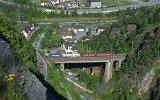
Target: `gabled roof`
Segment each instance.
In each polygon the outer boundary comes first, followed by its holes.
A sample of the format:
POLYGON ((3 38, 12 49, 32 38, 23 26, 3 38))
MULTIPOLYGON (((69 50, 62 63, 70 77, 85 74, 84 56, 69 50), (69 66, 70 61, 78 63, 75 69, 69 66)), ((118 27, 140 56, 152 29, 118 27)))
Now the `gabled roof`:
POLYGON ((26 26, 22 29, 27 33, 31 32, 30 31, 30 27, 26 26))

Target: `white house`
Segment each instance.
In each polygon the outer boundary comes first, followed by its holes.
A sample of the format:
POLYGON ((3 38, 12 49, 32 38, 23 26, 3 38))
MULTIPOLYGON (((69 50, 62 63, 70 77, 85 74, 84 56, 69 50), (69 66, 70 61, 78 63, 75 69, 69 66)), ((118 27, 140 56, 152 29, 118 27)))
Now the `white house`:
POLYGON ((77 34, 77 32, 84 32, 85 31, 85 27, 75 27, 73 28, 74 34, 77 34))
POLYGON ((97 8, 95 7, 100 8, 102 6, 101 1, 102 0, 89 0, 90 6, 93 8, 97 8))
POLYGON ((29 36, 28 35, 25 31, 20 32, 23 34, 24 34, 25 38, 29 36))
POLYGON ((28 37, 35 28, 34 24, 30 24, 25 26, 24 25, 22 32, 20 33, 24 34, 25 37, 28 37))
POLYGON ((97 26, 97 31, 98 35, 106 29, 106 27, 103 27, 99 26, 98 28, 97 26))
POLYGON ((56 4, 60 3, 59 0, 50 0, 51 4, 55 5, 56 4))
POLYGON ((41 0, 40 2, 42 3, 39 5, 44 6, 48 6, 49 4, 48 0, 41 0))

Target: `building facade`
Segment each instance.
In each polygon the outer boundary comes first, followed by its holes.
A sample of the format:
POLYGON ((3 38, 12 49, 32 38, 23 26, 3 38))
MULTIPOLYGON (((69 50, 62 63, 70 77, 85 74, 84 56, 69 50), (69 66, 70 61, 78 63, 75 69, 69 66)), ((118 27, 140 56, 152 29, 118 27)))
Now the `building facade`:
POLYGON ((102 0, 89 0, 90 6, 90 7, 95 8, 100 8, 102 6, 101 1, 102 0))

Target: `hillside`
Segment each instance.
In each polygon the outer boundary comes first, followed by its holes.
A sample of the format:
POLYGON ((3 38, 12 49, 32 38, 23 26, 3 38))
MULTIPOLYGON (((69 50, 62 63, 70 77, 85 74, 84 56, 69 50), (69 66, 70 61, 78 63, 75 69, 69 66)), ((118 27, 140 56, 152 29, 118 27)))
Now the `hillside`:
MULTIPOLYGON (((94 97, 92 98, 103 100, 131 100, 129 99, 136 100, 150 99, 159 100, 160 98, 160 82, 159 84, 160 73, 159 67, 160 55, 160 6, 146 7, 139 8, 135 9, 129 9, 122 11, 115 12, 108 14, 104 15, 100 14, 85 14, 81 16, 74 14, 70 16, 63 13, 59 14, 51 13, 46 13, 39 11, 37 5, 33 5, 30 7, 21 6, 21 7, 16 6, 12 6, 0 3, 1 7, 0 9, 2 13, 0 19, 0 80, 0 89, 4 91, 0 91, 0 98, 6 98, 6 92, 7 94, 10 89, 11 94, 7 96, 12 96, 16 94, 11 92, 16 92, 17 96, 16 97, 20 95, 20 99, 25 98, 31 100, 35 100, 56 99, 65 100, 65 98, 60 95, 67 96, 65 89, 68 88, 70 94, 75 96, 74 99, 79 96, 79 90, 75 94, 75 88, 69 83, 67 83, 62 72, 59 76, 59 71, 57 70, 59 66, 55 65, 49 67, 48 76, 48 83, 39 79, 38 79, 41 75, 37 69, 36 61, 35 52, 34 48, 30 42, 26 41, 24 36, 20 33, 20 29, 16 22, 20 17, 22 21, 30 21, 35 22, 35 20, 39 20, 47 18, 53 18, 55 21, 58 18, 65 18, 68 20, 74 20, 68 18, 75 18, 76 20, 80 17, 85 18, 100 18, 98 17, 107 18, 113 18, 117 19, 117 22, 106 26, 106 30, 97 36, 92 36, 92 39, 89 41, 80 41, 76 44, 79 49, 80 53, 85 53, 89 51, 91 53, 112 52, 113 53, 127 53, 126 60, 122 62, 121 70, 115 70, 115 66, 113 66, 113 78, 106 84, 101 84, 101 78, 103 71, 103 67, 99 76, 97 76, 97 81, 95 76, 91 76, 88 73, 87 76, 80 76, 80 79, 88 82, 87 85, 95 90, 93 94, 88 94, 94 97), (64 89, 60 84, 61 83, 66 84, 64 89), (20 82, 20 88, 15 86, 20 82), (8 83, 11 84, 12 88, 8 87, 8 83)), ((18 4, 23 5, 27 4, 27 6, 30 5, 30 1, 20 0, 11 0, 18 4)), ((46 37, 49 38, 50 34, 46 37)))
MULTIPOLYGON (((153 8, 151 7, 143 7, 145 8, 135 9, 117 13, 118 21, 112 25, 108 26, 108 28, 98 36, 93 36, 93 39, 89 41, 84 42, 80 42, 76 45, 82 45, 84 46, 79 46, 81 50, 86 50, 85 47, 89 47, 89 52, 94 53, 104 52, 123 53, 127 53, 127 57, 125 61, 123 63, 122 61, 122 66, 120 71, 115 71, 112 79, 105 88, 107 88, 106 92, 102 95, 102 99, 106 98, 111 99, 127 99, 131 98, 136 99, 142 99, 143 90, 139 91, 140 89, 139 85, 143 82, 145 74, 154 68, 156 69, 158 66, 158 64, 156 64, 156 60, 158 60, 160 56, 160 24, 159 26, 160 19, 159 21, 160 15, 160 8, 158 7, 153 8)), ((157 95, 157 99, 159 97, 158 93, 157 95)), ((152 89, 156 91, 158 90, 156 89, 152 89)))

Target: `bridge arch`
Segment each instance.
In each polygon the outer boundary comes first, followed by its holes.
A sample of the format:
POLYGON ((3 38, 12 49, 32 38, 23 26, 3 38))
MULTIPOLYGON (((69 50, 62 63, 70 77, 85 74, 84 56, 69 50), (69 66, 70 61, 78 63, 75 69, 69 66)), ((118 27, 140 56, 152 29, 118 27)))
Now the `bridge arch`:
POLYGON ((120 60, 114 60, 113 63, 113 67, 117 70, 121 68, 121 65, 122 61, 120 60))
POLYGON ((117 60, 113 61, 113 68, 117 70, 118 68, 119 70, 119 62, 120 61, 117 60))

